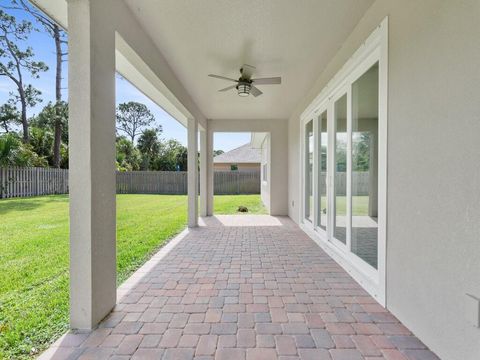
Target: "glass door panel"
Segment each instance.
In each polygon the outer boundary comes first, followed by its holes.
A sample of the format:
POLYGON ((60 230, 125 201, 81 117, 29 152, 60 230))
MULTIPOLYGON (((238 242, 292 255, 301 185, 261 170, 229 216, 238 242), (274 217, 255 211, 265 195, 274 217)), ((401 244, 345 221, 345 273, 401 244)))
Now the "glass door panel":
POLYGON ((327 169, 328 147, 328 135, 327 112, 326 110, 319 116, 318 123, 319 134, 318 139, 319 143, 318 150, 319 153, 317 158, 318 160, 318 202, 319 206, 318 208, 317 223, 319 227, 325 231, 327 230, 328 198, 327 186, 328 182, 327 169))
POLYGON ((352 84, 352 176, 351 180, 352 188, 352 216, 351 251, 373 267, 378 268, 378 225, 377 216, 378 208, 378 92, 379 88, 378 75, 378 63, 373 66, 352 84))
POLYGON ((335 211, 333 233, 333 237, 346 245, 347 215, 347 201, 346 197, 347 193, 347 122, 347 94, 345 94, 334 103, 334 126, 335 130, 334 143, 334 148, 335 152, 334 157, 334 191, 335 211))
POLYGON ((305 201, 305 219, 312 222, 313 210, 314 205, 313 198, 313 159, 314 141, 313 124, 313 120, 311 120, 306 124, 305 131, 305 195, 304 193, 305 201))

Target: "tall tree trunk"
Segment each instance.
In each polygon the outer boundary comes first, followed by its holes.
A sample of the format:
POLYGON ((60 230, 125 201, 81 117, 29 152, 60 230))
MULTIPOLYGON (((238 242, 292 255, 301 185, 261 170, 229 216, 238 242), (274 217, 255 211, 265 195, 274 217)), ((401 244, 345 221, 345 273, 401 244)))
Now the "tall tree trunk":
POLYGON ((27 116, 27 106, 24 89, 23 88, 23 84, 20 83, 19 90, 20 99, 21 107, 21 117, 23 132, 23 142, 28 144, 30 139, 29 136, 29 126, 27 116))
POLYGON ((62 128, 61 109, 60 109, 62 97, 61 91, 62 69, 62 56, 61 37, 60 28, 55 24, 53 28, 53 33, 55 42, 56 54, 56 83, 55 94, 56 98, 55 115, 54 148, 53 146, 54 164, 56 168, 60 167, 61 160, 61 156, 60 151, 61 146, 62 128))

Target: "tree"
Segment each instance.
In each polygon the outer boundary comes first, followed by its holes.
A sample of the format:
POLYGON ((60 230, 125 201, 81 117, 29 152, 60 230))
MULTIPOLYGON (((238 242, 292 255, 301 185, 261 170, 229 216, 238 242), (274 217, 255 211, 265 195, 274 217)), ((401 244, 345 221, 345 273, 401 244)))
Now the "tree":
POLYGON ((59 168, 61 161, 61 155, 62 129, 64 125, 64 120, 62 96, 62 89, 61 85, 62 77, 62 64, 67 53, 64 49, 64 44, 67 44, 65 31, 55 22, 50 18, 24 0, 12 0, 12 6, 8 8, 26 11, 31 15, 44 27, 46 31, 52 38, 55 44, 56 64, 55 97, 56 101, 55 104, 54 131, 55 137, 53 147, 54 166, 59 168))
POLYGON ((41 157, 47 160, 49 165, 53 165, 52 146, 53 146, 54 138, 53 132, 49 128, 30 127, 30 142, 29 144, 32 150, 41 157))
POLYGON ((117 138, 116 145, 116 152, 117 170, 122 171, 132 171, 139 170, 141 161, 141 155, 138 149, 134 147, 133 143, 125 137, 121 136, 122 137, 117 138))
MULTIPOLYGON (((136 102, 131 101, 129 102, 120 104, 117 108, 117 112, 116 116, 117 122, 117 129, 125 133, 129 136, 133 144, 136 137, 141 133, 144 128, 148 126, 153 122, 154 122, 155 118, 146 105, 136 102)), ((161 127, 159 127, 159 131, 161 131, 161 127)))
MULTIPOLYGON (((59 120, 61 124, 60 144, 68 144, 68 103, 62 101, 59 103, 55 103, 50 102, 42 109, 38 115, 30 119, 30 126, 32 126, 49 129, 51 132, 55 134, 55 140, 56 138, 57 124, 59 120)), ((52 149, 53 157, 53 166, 57 167, 56 166, 55 151, 56 150, 52 149)))
POLYGON ((0 166, 27 166, 44 167, 48 165, 47 161, 34 152, 28 144, 22 143, 15 133, 8 133, 0 137, 0 166))
POLYGON ((153 164, 159 155, 160 149, 160 143, 158 139, 157 130, 153 129, 147 129, 142 132, 139 138, 138 142, 137 147, 142 155, 142 169, 147 170, 152 169, 153 164))
POLYGON ((215 150, 214 149, 213 154, 214 157, 220 155, 224 153, 224 151, 222 150, 215 150))
POLYGON ((15 106, 10 103, 4 103, 0 108, 0 127, 5 133, 9 133, 12 129, 12 124, 16 124, 20 123, 20 114, 16 108, 15 106))
POLYGON ((154 164, 154 169, 162 171, 187 171, 187 164, 188 152, 187 148, 175 139, 171 139, 161 143, 160 153, 157 159, 154 164))
POLYGON ((27 115, 27 108, 35 106, 36 103, 42 101, 38 96, 42 93, 29 84, 25 84, 24 79, 24 72, 29 73, 31 77, 38 78, 41 72, 48 70, 47 66, 44 62, 34 60, 34 54, 31 47, 26 47, 23 51, 18 44, 26 40, 32 30, 32 26, 31 22, 24 20, 18 23, 14 17, 1 10, 0 11, 0 76, 4 76, 10 79, 15 85, 17 89, 17 93, 15 96, 16 101, 20 103, 21 107, 21 119, 23 130, 23 142, 29 143, 29 131, 27 115))

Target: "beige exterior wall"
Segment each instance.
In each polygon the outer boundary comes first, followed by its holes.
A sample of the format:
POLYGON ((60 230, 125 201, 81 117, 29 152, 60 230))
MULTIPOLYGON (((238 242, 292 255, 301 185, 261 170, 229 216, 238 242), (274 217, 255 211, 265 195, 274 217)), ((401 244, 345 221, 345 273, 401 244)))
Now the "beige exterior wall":
POLYGON ((377 0, 366 13, 337 54, 318 78, 315 85, 289 121, 289 214, 295 221, 299 221, 300 189, 299 179, 300 139, 300 114, 383 19, 389 16, 388 132, 387 227, 387 307, 443 360, 472 360, 480 358, 480 330, 471 324, 474 314, 466 315, 467 293, 480 298, 480 168, 478 160, 480 156, 480 69, 480 50, 478 34, 480 34, 480 0, 452 1, 427 0, 417 1, 377 0))
MULTIPOLYGON (((260 171, 260 164, 258 163, 235 163, 238 167, 238 171, 260 171)), ((231 171, 231 165, 233 165, 233 163, 214 163, 214 171, 231 171)))

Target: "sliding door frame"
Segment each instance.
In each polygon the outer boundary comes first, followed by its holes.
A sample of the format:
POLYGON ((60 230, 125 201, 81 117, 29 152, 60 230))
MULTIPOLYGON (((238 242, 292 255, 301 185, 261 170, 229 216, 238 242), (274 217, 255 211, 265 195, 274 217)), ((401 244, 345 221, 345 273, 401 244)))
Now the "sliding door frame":
POLYGON ((315 148, 315 122, 313 117, 309 118, 304 118, 301 123, 302 129, 301 131, 302 137, 300 142, 302 151, 301 158, 301 185, 302 193, 301 200, 301 221, 303 225, 313 231, 315 222, 316 222, 315 217, 315 185, 316 181, 315 176, 315 163, 316 159, 315 148), (308 179, 306 175, 307 166, 307 156, 306 127, 310 121, 312 121, 314 145, 313 158, 313 164, 312 173, 313 171, 312 192, 313 196, 311 201, 314 201, 314 213, 310 215, 311 220, 307 219, 307 212, 306 189, 307 191, 306 183, 308 179))
POLYGON ((301 163, 300 182, 302 186, 302 216, 301 227, 330 255, 343 267, 382 305, 386 307, 386 255, 387 233, 387 129, 388 77, 388 17, 381 23, 307 108, 301 115, 301 163), (378 263, 377 270, 351 251, 352 201, 351 197, 352 193, 352 84, 377 62, 379 67, 378 112, 378 245, 377 253, 378 263), (335 143, 334 102, 347 94, 347 161, 346 244, 334 238, 335 204, 335 143), (327 232, 323 231, 318 225, 318 212, 322 210, 318 203, 318 175, 319 148, 318 143, 319 129, 318 118, 326 109, 328 120, 327 182, 328 210, 327 232), (306 225, 305 216, 305 143, 305 125, 313 119, 314 137, 313 168, 313 189, 314 213, 310 215, 312 223, 306 225))
MULTIPOLYGON (((327 135, 328 137, 327 144, 330 144, 330 134, 329 130, 331 125, 330 115, 331 111, 328 100, 325 100, 314 112, 314 157, 314 209, 315 213, 314 222, 314 230, 326 238, 331 227, 330 222, 330 218, 327 213, 326 226, 325 230, 320 227, 318 214, 322 211, 318 201, 319 197, 319 185, 320 181, 319 177, 320 173, 321 152, 320 141, 319 142, 321 125, 319 120, 321 115, 325 112, 327 113, 327 135)), ((329 191, 331 184, 330 173, 330 167, 332 160, 329 147, 327 149, 327 172, 325 181, 327 204, 327 210, 328 212, 331 206, 330 191, 329 191)))

